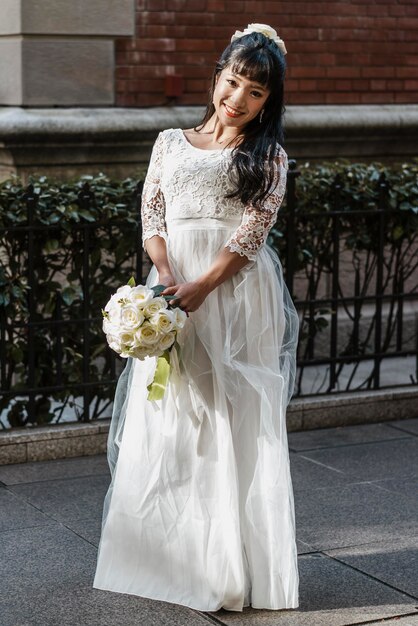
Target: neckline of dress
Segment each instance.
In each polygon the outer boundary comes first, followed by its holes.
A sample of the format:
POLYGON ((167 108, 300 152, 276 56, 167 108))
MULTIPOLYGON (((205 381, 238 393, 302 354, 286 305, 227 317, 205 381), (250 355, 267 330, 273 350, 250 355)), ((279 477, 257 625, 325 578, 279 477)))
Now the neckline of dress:
POLYGON ((199 148, 190 143, 190 142, 185 135, 182 129, 178 128, 179 132, 181 135, 185 143, 192 148, 199 151, 200 152, 217 152, 221 153, 225 151, 226 150, 231 150, 234 148, 223 147, 225 148, 215 149, 209 149, 199 148))

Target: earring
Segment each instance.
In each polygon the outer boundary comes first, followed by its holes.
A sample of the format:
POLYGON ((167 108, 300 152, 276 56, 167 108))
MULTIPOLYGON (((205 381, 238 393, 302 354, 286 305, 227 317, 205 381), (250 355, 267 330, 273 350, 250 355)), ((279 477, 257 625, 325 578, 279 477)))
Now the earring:
POLYGON ((264 112, 264 109, 262 109, 260 115, 260 117, 259 122, 262 123, 263 116, 264 112))

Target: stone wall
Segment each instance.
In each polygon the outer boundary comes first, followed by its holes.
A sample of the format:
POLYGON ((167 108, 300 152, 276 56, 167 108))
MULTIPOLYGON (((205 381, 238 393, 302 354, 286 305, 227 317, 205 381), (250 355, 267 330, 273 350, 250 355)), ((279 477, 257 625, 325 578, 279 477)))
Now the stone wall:
MULTIPOLYGON (((95 174, 102 172, 110 176, 123 177, 130 175, 138 176, 139 171, 147 167, 153 143, 159 131, 168 128, 188 128, 198 123, 204 112, 203 107, 174 106, 145 108, 36 108, 0 107, 0 180, 17 173, 26 181, 30 174, 48 175, 65 181, 81 174, 95 174)), ((286 113, 286 140, 284 146, 289 157, 303 164, 303 160, 318 161, 347 158, 357 162, 376 160, 389 163, 409 160, 417 154, 418 136, 418 108, 413 105, 360 105, 356 107, 340 105, 288 106, 286 113)))
POLYGON ((115 67, 114 40, 116 36, 134 35, 134 23, 133 0, 64 0, 0 0, 0 104, 26 106, 113 105, 115 101, 114 82, 115 67))

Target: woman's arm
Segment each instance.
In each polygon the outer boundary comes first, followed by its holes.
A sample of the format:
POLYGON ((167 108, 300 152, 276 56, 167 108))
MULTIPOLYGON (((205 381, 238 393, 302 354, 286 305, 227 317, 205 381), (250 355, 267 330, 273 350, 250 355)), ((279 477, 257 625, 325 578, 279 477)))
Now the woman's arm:
POLYGON ((159 275, 159 283, 170 286, 175 283, 168 260, 166 244, 165 239, 162 237, 157 235, 153 235, 144 242, 144 248, 157 270, 159 275))
POLYGON ((143 186, 141 208, 142 238, 142 245, 144 249, 157 269, 159 276, 159 282, 165 285, 174 285, 175 281, 172 275, 168 260, 166 244, 167 234, 165 219, 165 200, 161 188, 162 165, 164 150, 164 143, 163 134, 160 132, 154 144, 146 177, 143 186))

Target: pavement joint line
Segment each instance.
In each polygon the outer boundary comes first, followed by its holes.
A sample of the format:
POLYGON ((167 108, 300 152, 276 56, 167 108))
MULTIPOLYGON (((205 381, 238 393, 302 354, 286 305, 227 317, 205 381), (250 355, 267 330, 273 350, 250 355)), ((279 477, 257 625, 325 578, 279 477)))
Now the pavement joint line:
POLYGON ((337 469, 334 467, 330 466, 315 459, 312 459, 308 457, 306 457, 302 454, 298 455, 307 460, 326 468, 330 470, 338 473, 343 475, 347 475, 346 474, 344 471, 337 469))
POLYGON ((417 479, 418 475, 414 475, 412 476, 404 476, 393 478, 383 479, 379 479, 375 481, 373 481, 373 484, 379 489, 384 490, 384 491, 392 494, 396 493, 399 497, 405 498, 409 498, 410 496, 408 494, 395 492, 395 491, 388 488, 377 483, 392 480, 410 480, 417 479))
POLYGON ((351 622, 344 626, 358 626, 367 625, 372 626, 375 624, 379 624, 385 622, 397 622, 401 618, 412 617, 418 615, 418 612, 413 612, 411 613, 407 613, 385 617, 383 617, 377 620, 374 618, 370 620, 358 622, 351 622))
MULTIPOLYGON (((294 491, 301 493, 307 491, 314 492, 322 490, 333 490, 338 489, 342 490, 348 487, 357 486, 370 485, 374 486, 375 482, 382 480, 392 480, 390 479, 376 479, 376 481, 364 480, 356 480, 356 477, 348 475, 347 476, 354 479, 340 486, 336 486, 308 487, 295 487, 294 491)), ((406 479, 411 478, 415 478, 413 477, 406 477, 406 479)), ((398 495, 404 495, 403 493, 398 495)), ((382 489, 384 487, 379 487, 382 489)), ((393 491, 389 493, 394 493, 393 491)))
POLYGON ((225 626, 225 622, 224 622, 213 616, 197 610, 192 609, 196 614, 202 617, 212 624, 219 624, 217 625, 225 626))
MULTIPOLYGON (((110 473, 107 472, 105 473, 90 474, 81 476, 66 476, 55 478, 47 478, 43 480, 35 480, 26 482, 22 482, 9 484, 5 484, 6 488, 11 488, 16 486, 27 485, 35 485, 44 483, 61 481, 74 480, 80 480, 88 478, 93 478, 97 476, 109 476, 110 479, 110 473)), ((6 466, 0 466, 0 472, 2 467, 8 467, 6 466)), ((0 481, 0 485, 2 484, 0 481)))
MULTIPOLYGON (((399 426, 395 424, 391 424, 389 423, 386 425, 398 431, 400 431, 408 434, 409 435, 416 437, 418 437, 418 433, 407 430, 407 427, 402 428, 399 426)), ((399 420, 400 422, 403 420, 399 420)))
MULTIPOLYGON (((60 520, 55 518, 50 514, 46 512, 31 502, 25 497, 9 488, 7 488, 7 490, 20 500, 24 502, 26 504, 32 507, 40 512, 45 516, 54 521, 60 524, 60 520)), ((77 520, 72 520, 75 521, 77 520)))
POLYGON ((391 584, 381 580, 375 576, 360 569, 342 560, 336 555, 330 555, 321 550, 320 553, 327 558, 331 559, 338 562, 351 569, 362 574, 367 577, 393 590, 406 596, 411 599, 415 602, 418 601, 418 596, 415 596, 403 590, 398 588, 391 584))
POLYGON ((97 550, 99 546, 95 544, 91 541, 85 537, 84 537, 77 532, 73 529, 67 526, 66 525, 66 524, 62 522, 58 522, 60 526, 61 526, 75 535, 92 546, 97 550))
POLYGON ((25 531, 29 529, 40 528, 44 528, 49 526, 53 527, 57 525, 58 521, 54 523, 48 524, 49 523, 43 524, 39 524, 17 528, 13 528, 0 531, 0 538, 4 533, 13 532, 21 532, 25 531))
MULTIPOLYGON (((387 541, 383 539, 384 540, 376 541, 377 540, 356 544, 352 544, 341 546, 330 548, 323 548, 313 551, 317 552, 321 551, 324 552, 329 550, 330 551, 353 548, 372 545, 377 544, 387 543, 387 541)), ((407 537, 407 541, 408 540, 418 539, 418 534, 407 537)), ((391 541, 398 542, 402 542, 406 540, 402 537, 394 540, 392 537, 391 541)), ((303 554, 308 554, 307 552, 303 554)))
MULTIPOLYGON (((306 452, 310 452, 319 450, 323 450, 339 448, 344 448, 358 446, 368 444, 380 444, 386 442, 401 441, 410 437, 411 436, 415 436, 410 433, 403 431, 405 433, 404 436, 397 437, 391 438, 385 438, 378 440, 336 444, 317 447, 311 448, 304 448, 298 450, 289 446, 289 449, 296 454, 300 454, 306 452)), ((310 431, 298 431, 306 433, 310 431)), ((337 426, 332 428, 338 428, 337 426)))

